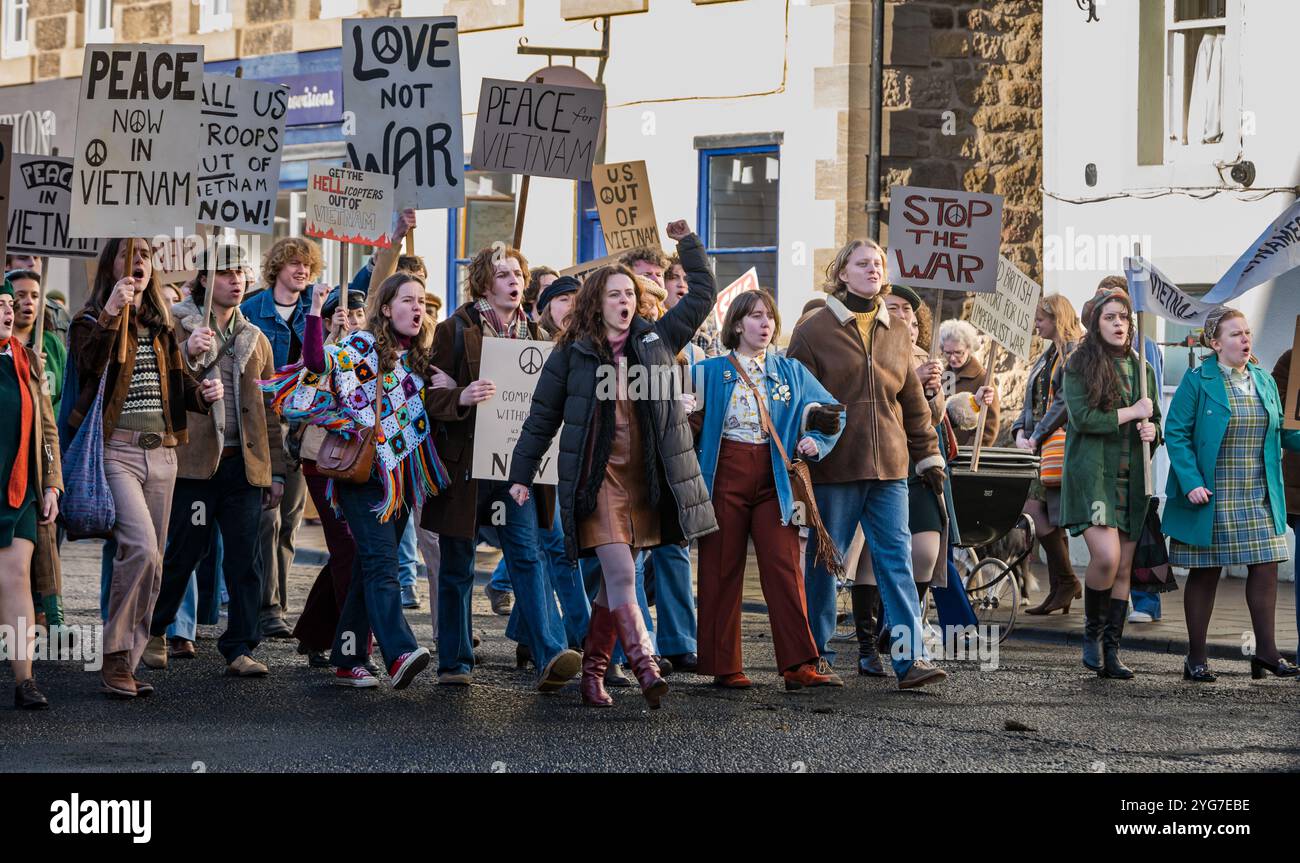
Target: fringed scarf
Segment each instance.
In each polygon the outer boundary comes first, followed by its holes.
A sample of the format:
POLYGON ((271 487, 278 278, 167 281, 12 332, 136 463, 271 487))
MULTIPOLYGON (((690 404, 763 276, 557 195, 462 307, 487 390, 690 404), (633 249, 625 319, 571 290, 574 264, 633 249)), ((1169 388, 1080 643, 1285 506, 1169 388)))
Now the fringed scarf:
POLYGON ((475 307, 492 328, 497 337, 519 339, 527 339, 529 335, 526 317, 521 310, 517 309, 512 323, 508 325, 503 323, 496 311, 486 299, 480 298, 475 302, 475 307))
POLYGON ((10 508, 16 509, 22 506, 26 498, 28 487, 30 444, 34 419, 34 404, 29 385, 30 368, 26 351, 20 342, 11 337, 0 344, 0 351, 7 349, 13 358, 20 394, 20 435, 18 449, 13 468, 7 484, 7 502, 10 508))
MULTIPOLYGON (((288 420, 304 421, 347 436, 375 426, 374 404, 379 360, 373 335, 361 330, 326 348, 326 368, 320 375, 310 371, 300 362, 283 368, 269 380, 259 382, 263 390, 272 394, 274 409, 288 420)), ((376 441, 376 471, 384 490, 384 499, 373 509, 380 522, 386 522, 409 506, 418 508, 429 494, 436 494, 449 483, 448 475, 437 454, 423 403, 424 378, 408 369, 403 358, 396 368, 383 374, 384 387, 380 413, 381 421, 376 441)), ((332 479, 327 490, 334 510, 339 512, 332 479)))

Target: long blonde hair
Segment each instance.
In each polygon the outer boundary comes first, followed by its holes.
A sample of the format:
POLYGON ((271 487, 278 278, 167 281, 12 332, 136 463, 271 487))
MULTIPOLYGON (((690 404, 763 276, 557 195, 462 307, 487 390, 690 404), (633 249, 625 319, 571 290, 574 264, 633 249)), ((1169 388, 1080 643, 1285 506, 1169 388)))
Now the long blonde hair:
POLYGON ((1059 356, 1064 356, 1066 343, 1076 342, 1083 337, 1083 328, 1073 306, 1065 296, 1058 293, 1042 296, 1038 307, 1040 312, 1053 320, 1056 332, 1053 340, 1059 356))
MULTIPOLYGON (((425 282, 413 273, 398 272, 385 279, 377 289, 370 292, 366 303, 365 328, 374 335, 382 373, 393 369, 397 366, 400 337, 393 327, 391 318, 382 313, 383 306, 390 305, 400 289, 408 283, 417 283, 420 287, 421 298, 425 291, 425 282)), ((435 324, 432 316, 425 314, 421 320, 420 330, 410 341, 410 346, 406 355, 406 368, 413 373, 423 375, 431 360, 435 324)))

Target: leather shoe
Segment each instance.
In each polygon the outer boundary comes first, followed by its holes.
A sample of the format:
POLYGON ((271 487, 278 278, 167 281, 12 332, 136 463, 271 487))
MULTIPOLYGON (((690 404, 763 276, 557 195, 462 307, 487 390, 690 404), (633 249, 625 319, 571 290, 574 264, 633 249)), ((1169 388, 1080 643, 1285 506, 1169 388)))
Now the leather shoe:
POLYGON ((194 642, 184 638, 178 637, 174 637, 169 640, 168 653, 168 657, 175 658, 192 659, 196 657, 196 648, 194 642))
POLYGON ((692 652, 663 657, 671 663, 673 669, 690 673, 696 673, 698 668, 698 655, 692 652))
POLYGON ((742 671, 728 674, 715 676, 713 683, 714 686, 727 689, 748 689, 752 687, 752 682, 742 671))
POLYGON ((16 709, 29 710, 49 710, 49 703, 47 698, 37 687, 33 678, 29 678, 16 685, 14 693, 14 705, 16 709))
POLYGON ((903 678, 899 680, 897 685, 899 689, 907 689, 916 688, 941 682, 947 678, 946 672, 923 659, 917 659, 903 678))
POLYGON ((226 674, 230 676, 243 677, 266 677, 269 673, 268 667, 247 654, 242 654, 229 663, 226 674))
POLYGON ((147 697, 152 695, 156 688, 151 684, 133 675, 134 682, 136 686, 137 695, 141 697, 147 697))
POLYGON ((261 627, 261 631, 263 639, 287 639, 293 637, 292 630, 281 616, 262 621, 261 627))
POLYGON ((167 668, 168 656, 165 640, 163 636, 153 636, 148 641, 141 657, 141 662, 150 669, 162 670, 167 668))
POLYGON ((605 675, 605 683, 606 687, 629 688, 635 685, 629 677, 625 673, 622 666, 618 664, 610 663, 605 675))

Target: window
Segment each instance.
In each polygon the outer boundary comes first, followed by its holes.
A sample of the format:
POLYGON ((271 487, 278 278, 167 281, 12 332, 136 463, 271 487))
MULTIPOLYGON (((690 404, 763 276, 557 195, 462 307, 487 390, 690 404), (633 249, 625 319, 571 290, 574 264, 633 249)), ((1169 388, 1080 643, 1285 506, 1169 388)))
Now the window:
POLYGON ((30 0, 4 0, 3 7, 3 42, 1 53, 4 59, 25 57, 29 51, 28 29, 30 0))
POLYGON ((320 9, 319 18, 324 19, 344 17, 356 14, 358 10, 358 0, 320 0, 320 9))
POLYGON ((448 315, 469 296, 466 289, 467 267, 474 254, 498 240, 509 243, 513 239, 516 199, 513 174, 472 171, 466 166, 465 176, 466 192, 465 206, 450 212, 448 236, 448 292, 445 308, 448 315))
POLYGON ((577 258, 575 263, 582 263, 604 257, 608 254, 600 224, 593 184, 589 181, 580 181, 578 185, 578 204, 576 218, 575 234, 577 238, 577 258))
POLYGON ((199 0, 199 20, 198 33, 208 33, 228 30, 233 28, 232 0, 199 0))
POLYGON ((112 22, 112 0, 86 0, 85 7, 85 43, 110 43, 114 41, 112 22))
POLYGON ((752 267, 756 268, 760 284, 775 295, 777 290, 778 213, 779 191, 779 148, 774 146, 753 146, 722 149, 704 149, 700 151, 699 200, 698 226, 707 252, 714 262, 716 279, 719 287, 725 287, 752 267))
POLYGON ((1167 55, 1166 139, 1174 146, 1196 146, 1219 143, 1223 138, 1224 74, 1227 0, 1169 0, 1166 5, 1167 55))

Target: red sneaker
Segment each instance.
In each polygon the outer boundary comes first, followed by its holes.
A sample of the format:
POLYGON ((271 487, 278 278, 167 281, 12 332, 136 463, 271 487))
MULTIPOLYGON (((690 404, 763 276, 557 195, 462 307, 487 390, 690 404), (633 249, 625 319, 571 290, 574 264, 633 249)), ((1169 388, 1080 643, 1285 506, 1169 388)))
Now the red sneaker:
POLYGON ((416 675, 426 668, 430 661, 430 654, 427 648, 420 647, 415 650, 399 656, 390 667, 389 674, 393 689, 402 689, 409 685, 416 675))
POLYGON ((379 686, 379 681, 363 666, 358 666, 346 669, 340 668, 335 671, 334 685, 356 688, 369 688, 379 686))

